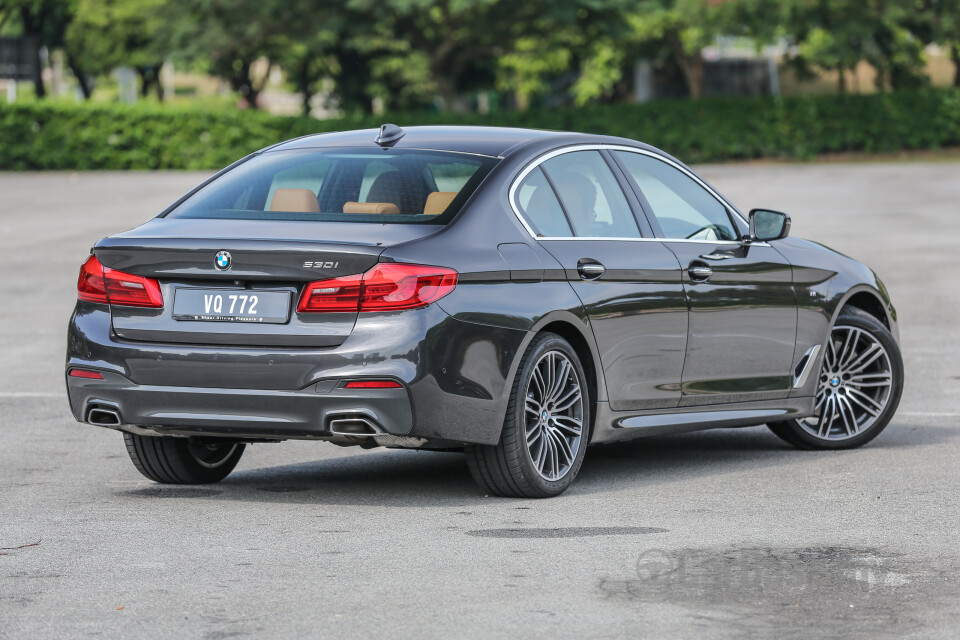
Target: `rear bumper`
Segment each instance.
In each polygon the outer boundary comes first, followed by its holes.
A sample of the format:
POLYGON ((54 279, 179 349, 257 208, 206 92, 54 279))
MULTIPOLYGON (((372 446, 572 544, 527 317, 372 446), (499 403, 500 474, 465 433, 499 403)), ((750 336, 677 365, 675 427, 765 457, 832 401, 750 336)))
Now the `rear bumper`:
POLYGON ((211 435, 250 438, 322 438, 332 436, 331 422, 348 417, 364 419, 386 434, 408 436, 414 425, 412 405, 406 389, 343 389, 343 382, 336 379, 323 380, 304 389, 289 391, 137 385, 117 373, 102 372, 103 381, 66 376, 72 412, 78 421, 87 422, 92 409, 109 409, 119 414, 118 427, 133 425, 163 433, 183 435, 211 435))
POLYGON ((388 435, 454 443, 495 444, 499 438, 509 393, 507 381, 527 334, 523 331, 458 321, 435 305, 409 311, 361 314, 350 336, 340 346, 325 348, 240 347, 138 342, 121 338, 112 331, 109 309, 104 305, 80 301, 68 326, 66 366, 99 371, 103 381, 67 376, 67 388, 73 415, 85 423, 92 405, 117 411, 123 424, 176 435, 216 435, 255 439, 322 438, 331 436, 330 422, 340 414, 357 414, 371 419, 388 435), (401 389, 343 389, 342 381, 373 378, 397 380, 401 389))

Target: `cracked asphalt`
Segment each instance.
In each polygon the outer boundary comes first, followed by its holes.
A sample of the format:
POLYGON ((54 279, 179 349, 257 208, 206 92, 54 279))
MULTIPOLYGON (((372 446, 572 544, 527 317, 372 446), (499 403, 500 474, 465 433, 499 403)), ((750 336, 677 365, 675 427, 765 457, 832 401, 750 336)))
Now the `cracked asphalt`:
POLYGON ((0 639, 97 637, 110 638, 495 637, 818 638, 954 638, 960 635, 960 339, 960 287, 954 269, 960 220, 960 162, 883 162, 865 163, 727 165, 700 167, 704 175, 744 210, 760 206, 791 212, 794 234, 817 240, 869 263, 887 283, 899 312, 907 379, 900 411, 883 435, 862 450, 808 453, 791 449, 762 427, 647 439, 589 450, 580 478, 564 496, 546 501, 494 499, 476 491, 460 454, 339 448, 321 443, 293 442, 250 446, 236 471, 219 486, 168 487, 152 484, 133 470, 118 433, 73 422, 63 388, 65 326, 74 301, 77 270, 92 242, 145 221, 205 176, 193 173, 0 174, 0 226, 5 274, 0 280, 0 639))

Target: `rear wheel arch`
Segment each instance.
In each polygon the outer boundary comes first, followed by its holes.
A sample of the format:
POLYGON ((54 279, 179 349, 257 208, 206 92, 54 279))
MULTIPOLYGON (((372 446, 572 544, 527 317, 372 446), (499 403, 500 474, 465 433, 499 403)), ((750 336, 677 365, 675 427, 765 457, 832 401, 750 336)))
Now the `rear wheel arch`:
POLYGON ((598 387, 600 383, 600 378, 598 374, 598 362, 595 362, 594 352, 584 334, 573 325, 565 321, 554 321, 541 328, 538 333, 548 332, 556 334, 563 338, 572 346, 580 361, 586 376, 590 401, 590 429, 591 433, 587 434, 588 441, 592 434, 597 414, 598 387))
POLYGON ((606 401, 606 388, 601 363, 589 325, 581 318, 569 312, 561 311, 544 316, 531 327, 526 338, 514 354, 509 374, 505 386, 505 394, 498 420, 502 425, 505 415, 510 392, 524 356, 535 338, 542 333, 547 332, 553 333, 565 339, 573 348, 581 362, 587 379, 590 402, 591 431, 597 416, 597 401, 606 401))

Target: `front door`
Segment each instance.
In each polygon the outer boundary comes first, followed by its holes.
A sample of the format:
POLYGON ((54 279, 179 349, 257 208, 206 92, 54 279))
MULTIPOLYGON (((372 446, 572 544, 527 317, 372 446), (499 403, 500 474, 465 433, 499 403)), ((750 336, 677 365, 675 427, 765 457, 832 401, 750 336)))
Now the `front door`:
POLYGON ((682 379, 682 406, 689 406, 785 398, 792 388, 797 321, 797 311, 791 264, 772 246, 765 243, 745 243, 725 204, 684 170, 649 155, 618 150, 615 155, 635 183, 655 231, 680 262, 689 310, 688 337, 682 379))

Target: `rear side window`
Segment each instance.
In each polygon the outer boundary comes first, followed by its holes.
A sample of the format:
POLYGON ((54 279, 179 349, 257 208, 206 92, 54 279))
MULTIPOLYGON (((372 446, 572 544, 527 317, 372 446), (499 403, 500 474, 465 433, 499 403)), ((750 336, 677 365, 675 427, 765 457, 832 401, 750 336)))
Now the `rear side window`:
POLYGON ((641 234, 625 196, 607 163, 598 151, 589 150, 565 153, 545 161, 541 166, 559 195, 564 209, 577 237, 620 238, 638 238, 641 234))
POLYGON ((548 237, 572 237, 573 233, 564 212, 556 195, 539 166, 526 176, 517 187, 515 199, 519 209, 538 235, 548 237))
POLYGON ((266 152, 243 163, 201 189, 169 213, 167 217, 274 220, 315 220, 320 221, 419 224, 445 224, 452 219, 497 162, 496 158, 456 153, 391 149, 317 149, 266 152))

